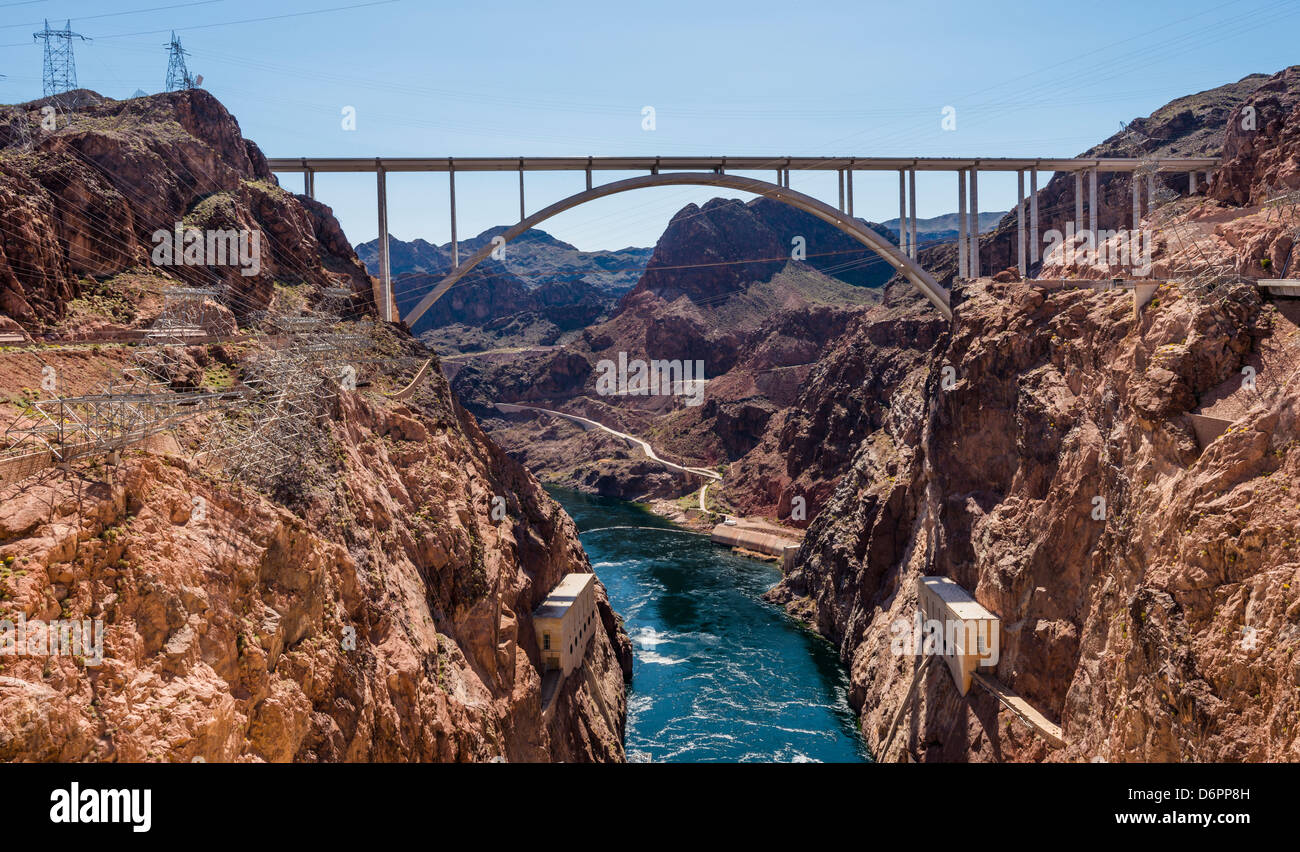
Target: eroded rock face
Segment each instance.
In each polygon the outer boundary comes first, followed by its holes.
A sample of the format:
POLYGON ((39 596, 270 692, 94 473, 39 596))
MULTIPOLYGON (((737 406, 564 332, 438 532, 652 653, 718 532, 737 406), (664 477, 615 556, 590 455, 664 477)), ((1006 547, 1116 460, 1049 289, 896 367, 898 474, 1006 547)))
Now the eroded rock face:
POLYGON ((1260 204, 1276 193, 1300 189, 1300 176, 1297 172, 1296 154, 1300 147, 1300 118, 1293 109, 1300 100, 1300 67, 1291 67, 1274 75, 1257 88, 1232 114, 1227 122, 1223 150, 1224 163, 1212 183, 1210 194, 1217 200, 1236 205, 1260 204))
POLYGON ((5 618, 103 620, 105 661, 98 667, 70 657, 0 656, 0 760, 251 761, 336 761, 621 760, 630 645, 599 584, 598 604, 605 630, 596 632, 582 668, 566 681, 548 718, 542 718, 539 666, 531 612, 566 572, 590 570, 571 521, 526 472, 491 445, 439 380, 402 405, 382 405, 355 393, 344 394, 327 431, 334 465, 288 509, 180 458, 133 453, 109 477, 55 475, 5 492, 0 517, 0 563, 14 556, 0 580, 5 618), (506 519, 495 523, 488 514, 494 494, 506 497, 506 519))
MULTIPOLYGON (((761 197, 745 202, 735 199, 714 198, 701 207, 691 203, 675 214, 655 248, 640 282, 626 299, 649 291, 670 303, 683 295, 699 305, 715 303, 728 294, 743 292, 750 282, 770 279, 791 259, 799 259, 814 268, 857 286, 879 287, 893 274, 868 248, 834 227, 783 202, 761 197)), ((888 238, 888 231, 881 226, 868 224, 888 238)))
MULTIPOLYGON (((104 661, 73 654, 0 653, 0 761, 342 761, 621 760, 631 646, 602 589, 597 594, 603 630, 595 632, 581 668, 565 680, 545 714, 532 612, 566 573, 591 571, 571 521, 529 474, 496 447, 457 403, 435 365, 413 395, 398 402, 374 389, 341 391, 319 418, 304 416, 300 457, 270 484, 231 479, 215 455, 195 454, 215 415, 199 412, 183 426, 126 450, 118 467, 93 457, 13 483, 0 490, 0 652, 6 648, 5 623, 77 620, 102 625, 104 661), (491 515, 497 496, 504 501, 504 518, 491 515)), ((278 188, 261 154, 210 94, 192 90, 116 103, 84 92, 54 132, 36 132, 42 101, 0 117, 0 222, 7 234, 0 252, 1 325, 31 332, 83 321, 72 304, 103 295, 114 310, 61 333, 147 324, 162 305, 149 291, 182 283, 213 283, 186 266, 149 269, 152 230, 180 222, 200 228, 257 229, 262 236, 260 275, 227 277, 226 307, 209 300, 196 320, 225 341, 174 351, 152 374, 180 390, 241 381, 250 363, 282 343, 240 333, 234 321, 275 297, 277 309, 296 316, 329 286, 347 286, 355 294, 344 316, 376 314, 372 283, 327 207, 278 188)), ((60 394, 96 394, 150 354, 111 344, 0 352, 1 429, 36 395, 43 363, 57 366, 60 394)), ((398 328, 382 327, 368 338, 378 351, 419 363, 432 355, 398 328)))
POLYGON ((245 275, 240 265, 165 265, 156 269, 184 285, 207 287, 225 283, 241 313, 267 307, 274 282, 350 288, 355 293, 354 310, 374 310, 373 284, 327 207, 281 190, 258 147, 241 136, 238 123, 213 96, 199 88, 118 102, 81 91, 78 109, 58 112, 55 129, 44 129, 42 109, 50 99, 19 105, 0 115, 0 142, 6 155, 0 162, 0 223, 8 234, 0 253, 0 309, 30 329, 46 328, 64 316, 68 302, 82 293, 86 279, 106 280, 130 270, 151 267, 155 231, 172 231, 179 222, 186 228, 256 231, 261 235, 255 275, 245 275))
POLYGON ((869 744, 879 750, 910 682, 915 658, 891 654, 891 624, 914 614, 918 576, 949 575, 1003 620, 1002 650, 995 674, 1063 728, 1068 747, 1052 751, 980 689, 960 698, 944 665, 930 668, 886 759, 953 760, 1295 760, 1300 754, 1294 727, 1281 721, 1295 716, 1300 577, 1300 512, 1290 495, 1300 474, 1300 387, 1291 371, 1277 371, 1246 400, 1246 412, 1224 435, 1202 451, 1186 417, 1211 390, 1233 380, 1260 342, 1295 333, 1295 327, 1245 285, 1203 299, 1166 287, 1135 323, 1127 293, 1044 293, 1024 284, 983 281, 960 291, 954 327, 930 358, 925 382, 896 392, 890 416, 859 443, 850 468, 811 528, 793 571, 772 594, 840 645, 869 744), (955 367, 955 385, 942 387, 943 367, 955 367))

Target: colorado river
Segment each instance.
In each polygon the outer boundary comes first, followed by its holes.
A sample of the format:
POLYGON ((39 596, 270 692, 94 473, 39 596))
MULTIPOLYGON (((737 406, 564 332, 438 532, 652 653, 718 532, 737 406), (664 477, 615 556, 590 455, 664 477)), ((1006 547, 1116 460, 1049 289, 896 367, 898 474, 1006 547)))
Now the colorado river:
POLYGON ((760 598, 781 576, 776 566, 739 557, 699 535, 683 532, 636 504, 550 488, 577 523, 594 570, 608 590, 614 609, 623 616, 635 651, 634 677, 630 686, 626 747, 629 761, 870 761, 847 700, 848 679, 832 646, 760 598))

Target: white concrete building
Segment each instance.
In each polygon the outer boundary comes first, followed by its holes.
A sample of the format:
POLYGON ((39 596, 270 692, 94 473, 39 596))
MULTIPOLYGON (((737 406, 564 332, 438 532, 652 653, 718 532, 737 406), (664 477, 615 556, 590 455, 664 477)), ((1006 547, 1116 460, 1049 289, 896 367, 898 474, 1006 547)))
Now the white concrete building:
POLYGON ((999 657, 1000 637, 1000 619, 980 604, 963 588, 947 577, 929 576, 920 578, 919 603, 925 623, 936 622, 943 626, 944 658, 962 695, 970 689, 972 672, 981 667, 994 668, 999 657))
POLYGON ((544 670, 558 670, 566 676, 581 664, 589 640, 594 634, 599 619, 595 602, 595 575, 591 573, 570 573, 564 577, 532 615, 544 670))

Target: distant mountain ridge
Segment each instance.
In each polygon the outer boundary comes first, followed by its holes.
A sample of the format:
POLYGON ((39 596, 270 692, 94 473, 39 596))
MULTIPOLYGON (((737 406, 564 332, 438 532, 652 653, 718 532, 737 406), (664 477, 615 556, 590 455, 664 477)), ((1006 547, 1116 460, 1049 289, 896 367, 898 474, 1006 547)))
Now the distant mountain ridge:
MULTIPOLYGON (((918 240, 940 238, 952 239, 958 234, 960 226, 958 212, 952 212, 929 218, 918 218, 916 221, 918 240)), ((995 229, 1000 220, 1010 211, 1000 212, 980 212, 978 217, 980 233, 987 233, 995 229)), ((900 219, 896 217, 881 223, 886 228, 897 238, 900 219)))
MULTIPOLYGON (((620 250, 585 252, 536 228, 505 245, 500 259, 488 257, 416 322, 412 332, 419 333, 454 326, 439 342, 452 343, 482 337, 479 330, 491 326, 486 344, 521 335, 532 341, 552 342, 564 333, 603 319, 620 295, 631 289, 640 278, 652 249, 631 247, 620 250)), ((450 243, 439 246, 419 238, 405 242, 389 235, 389 247, 394 296, 400 314, 406 315, 452 268, 450 243)), ((465 259, 507 229, 499 225, 458 243, 460 259, 465 259)), ((379 274, 378 239, 357 245, 356 252, 373 276, 379 274)))
MULTIPOLYGON (((746 289, 751 283, 769 280, 793 260, 852 286, 874 288, 882 286, 893 275, 893 268, 868 247, 828 223, 784 203, 763 197, 748 200, 713 198, 701 206, 689 204, 674 215, 654 249, 643 276, 634 290, 622 298, 622 305, 642 292, 651 292, 670 302, 684 294, 698 305, 705 305, 746 289)), ((866 221, 867 226, 896 243, 898 239, 883 226, 866 221)))
MULTIPOLYGON (((581 280, 598 290, 617 295, 633 288, 639 279, 652 252, 651 248, 629 247, 617 250, 583 251, 542 230, 534 228, 505 245, 500 261, 486 261, 498 264, 501 271, 514 275, 529 289, 555 282, 581 280)), ((443 274, 450 269, 450 243, 435 245, 421 238, 405 241, 389 235, 390 269, 394 278, 413 273, 443 274)), ((458 241, 460 259, 464 259, 507 230, 507 226, 495 226, 469 239, 458 241)), ((359 244, 355 249, 372 274, 378 274, 378 239, 359 244)))

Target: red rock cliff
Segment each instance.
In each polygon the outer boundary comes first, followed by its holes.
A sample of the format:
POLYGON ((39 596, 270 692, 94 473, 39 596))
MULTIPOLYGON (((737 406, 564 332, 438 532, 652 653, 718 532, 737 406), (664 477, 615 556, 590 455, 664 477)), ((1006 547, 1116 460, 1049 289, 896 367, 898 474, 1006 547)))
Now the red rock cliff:
MULTIPOLYGON (((552 761, 621 761, 631 644, 598 585, 601 620, 581 668, 564 681, 545 715, 531 612, 565 573, 591 571, 571 520, 527 472, 497 449, 453 398, 436 364, 410 396, 398 401, 378 392, 407 380, 378 371, 374 387, 338 391, 318 418, 306 418, 303 448, 286 474, 259 486, 222 472, 220 455, 195 455, 212 424, 208 416, 125 452, 118 467, 92 457, 0 489, 0 623, 86 619, 103 624, 103 662, 68 655, 0 654, 0 761, 552 761), (504 498, 504 517, 492 517, 493 497, 504 498)), ((68 335, 89 324, 140 329, 157 314, 150 290, 223 276, 228 304, 242 320, 263 307, 290 312, 315 301, 324 285, 352 289, 351 314, 374 313, 371 283, 327 207, 279 189, 256 148, 210 94, 193 90, 116 103, 85 92, 52 132, 39 130, 40 102, 12 110, 0 125, 0 306, 18 328, 68 335), (150 266, 151 232, 179 221, 203 227, 255 228, 264 235, 261 274, 247 278, 232 270, 150 266)), ((61 344, 0 350, 0 428, 29 414, 45 366, 56 368, 62 395, 96 392, 132 360, 127 346, 61 344)), ((184 352, 185 386, 226 385, 274 343, 235 326, 229 310, 213 305, 225 342, 194 345, 184 352)), ((381 354, 417 362, 433 356, 401 330, 369 331, 381 354)))

